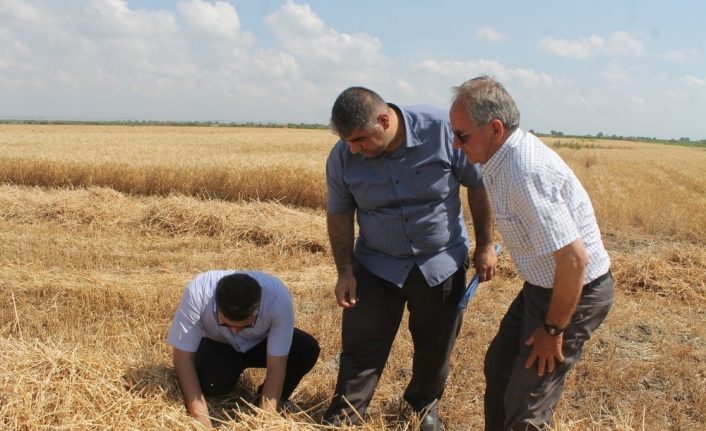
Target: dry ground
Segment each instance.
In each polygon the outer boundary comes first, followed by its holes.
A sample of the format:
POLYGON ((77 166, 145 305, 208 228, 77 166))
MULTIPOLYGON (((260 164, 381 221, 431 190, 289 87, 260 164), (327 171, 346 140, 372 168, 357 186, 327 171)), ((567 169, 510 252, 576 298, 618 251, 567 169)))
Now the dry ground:
MULTIPOLYGON (((315 430, 334 388, 339 346, 340 311, 331 296, 335 276, 325 230, 323 163, 334 138, 329 132, 269 129, 0 126, 0 283, 0 430, 198 429, 183 408, 171 368, 170 351, 164 336, 185 284, 197 273, 214 268, 254 268, 277 274, 291 289, 297 309, 297 325, 315 336, 323 346, 320 360, 293 397, 307 413, 278 418, 250 412, 238 397, 248 396, 262 379, 261 371, 249 371, 231 398, 212 402, 212 412, 224 429, 315 430)), ((556 430, 706 430, 706 150, 607 141, 592 149, 556 149, 578 174, 592 198, 616 274, 617 300, 606 322, 587 345, 583 359, 572 372, 556 416, 556 430)), ((501 255, 500 276, 480 288, 468 310, 454 354, 451 377, 440 409, 449 430, 482 430, 482 357, 501 317, 522 283, 505 253, 501 255)), ((375 397, 366 429, 412 430, 415 423, 400 398, 410 374, 411 340, 403 325, 375 397)))

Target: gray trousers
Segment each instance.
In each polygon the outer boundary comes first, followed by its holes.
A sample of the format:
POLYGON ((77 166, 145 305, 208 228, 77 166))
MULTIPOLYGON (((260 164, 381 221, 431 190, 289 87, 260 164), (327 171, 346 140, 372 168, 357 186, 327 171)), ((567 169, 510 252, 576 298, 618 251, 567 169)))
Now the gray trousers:
POLYGON ((463 312, 456 307, 465 286, 466 272, 469 265, 468 261, 449 278, 439 285, 430 288, 418 266, 414 266, 402 288, 374 275, 358 262, 354 263, 354 272, 357 282, 357 295, 359 299, 355 307, 343 310, 342 325, 342 349, 337 383, 333 400, 323 417, 323 421, 337 425, 343 423, 358 423, 358 417, 351 407, 362 417, 371 400, 387 360, 403 316, 405 303, 409 311, 409 327, 414 347, 411 378, 403 397, 415 411, 420 411, 442 397, 449 372, 449 359, 462 324, 463 312))
POLYGON ((524 368, 532 347, 524 343, 545 318, 553 291, 526 282, 502 320, 497 334, 491 343, 486 354, 484 368, 486 387, 484 402, 486 431, 510 431, 543 430, 549 425, 563 389, 566 376, 580 358, 584 344, 606 317, 613 302, 614 284, 610 272, 584 286, 579 303, 568 327, 563 334, 562 352, 565 358, 564 362, 557 363, 553 372, 538 376, 536 363, 531 369, 524 368))

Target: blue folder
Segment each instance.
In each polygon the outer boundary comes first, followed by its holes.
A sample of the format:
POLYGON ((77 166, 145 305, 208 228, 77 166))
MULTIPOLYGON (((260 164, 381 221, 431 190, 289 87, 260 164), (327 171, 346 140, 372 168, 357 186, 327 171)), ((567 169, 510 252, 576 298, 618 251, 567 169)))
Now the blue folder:
MULTIPOLYGON (((480 277, 478 273, 475 273, 464 292, 457 306, 459 310, 463 310, 467 307, 471 300, 479 284, 480 277)), ((503 245, 496 244, 494 249, 497 256, 501 251, 503 245)))

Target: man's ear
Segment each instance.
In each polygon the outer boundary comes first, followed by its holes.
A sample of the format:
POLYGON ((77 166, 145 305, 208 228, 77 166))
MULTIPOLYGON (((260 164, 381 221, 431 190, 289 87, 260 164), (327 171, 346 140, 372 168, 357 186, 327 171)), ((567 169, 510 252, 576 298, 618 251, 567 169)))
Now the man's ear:
POLYGON ((490 125, 493 137, 493 141, 497 142, 501 141, 504 135, 505 131, 504 126, 501 120, 497 119, 493 119, 489 124, 490 125))
POLYGON ((377 122, 382 125, 383 130, 387 130, 390 126, 390 118, 388 114, 386 113, 380 113, 377 118, 377 122))

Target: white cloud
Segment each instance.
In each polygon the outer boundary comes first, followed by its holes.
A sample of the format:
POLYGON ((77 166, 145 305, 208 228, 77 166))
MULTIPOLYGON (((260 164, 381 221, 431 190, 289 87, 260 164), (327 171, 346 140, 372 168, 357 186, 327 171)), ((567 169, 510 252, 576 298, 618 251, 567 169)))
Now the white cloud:
POLYGON ((297 4, 289 0, 280 9, 265 18, 265 22, 269 29, 276 34, 283 48, 298 57, 309 60, 322 61, 339 65, 356 63, 359 67, 361 63, 367 65, 377 64, 381 61, 388 62, 380 52, 382 45, 378 39, 366 34, 352 34, 340 33, 329 27, 313 12, 308 4, 297 4))
POLYGON ((689 57, 686 52, 679 50, 671 50, 656 54, 656 57, 662 60, 675 63, 685 63, 689 57))
POLYGON ((688 86, 691 87, 695 87, 699 88, 706 87, 706 78, 699 78, 694 76, 688 75, 683 78, 683 82, 688 86))
MULTIPOLYGON (((265 17, 265 24, 277 37, 281 49, 291 55, 296 61, 303 79, 312 84, 313 94, 333 99, 343 89, 352 85, 363 85, 374 89, 389 88, 397 88, 395 78, 388 72, 393 63, 382 52, 382 44, 378 39, 365 33, 349 34, 340 32, 328 26, 316 15, 308 4, 299 4, 289 0, 276 11, 265 17)), ((310 98, 314 95, 302 93, 301 97, 310 98)), ((326 104, 333 103, 327 100, 326 104)))
POLYGON ((551 36, 541 38, 536 45, 539 51, 549 54, 567 58, 582 59, 587 59, 595 57, 603 53, 613 56, 641 56, 644 51, 643 43, 633 36, 626 32, 619 31, 614 33, 608 39, 595 35, 573 39, 558 39, 551 36))
POLYGON ((611 36, 605 46, 605 52, 613 56, 627 56, 625 55, 640 57, 644 51, 643 43, 641 42, 635 37, 623 31, 618 31, 611 36))
POLYGON ((542 86, 552 86, 554 82, 552 78, 545 73, 541 73, 537 74, 531 69, 516 69, 510 72, 510 74, 519 84, 525 88, 536 88, 542 86))
MULTIPOLYGON (((699 71, 698 54, 685 44, 659 54, 646 55, 646 44, 639 34, 620 32, 569 39, 547 37, 538 42, 537 49, 552 55, 583 59, 600 58, 607 64, 583 71, 555 67, 548 58, 517 57, 506 51, 484 59, 447 60, 443 52, 463 52, 451 46, 428 53, 406 53, 418 57, 398 63, 385 54, 398 55, 401 50, 384 46, 378 34, 348 33, 332 27, 302 0, 277 0, 262 19, 264 26, 246 21, 247 15, 232 0, 179 0, 169 7, 136 8, 137 0, 0 0, 0 117, 20 115, 84 118, 124 118, 193 120, 326 122, 335 96, 347 86, 364 84, 393 102, 403 104, 430 103, 448 107, 452 87, 483 73, 494 77, 506 86, 522 111, 524 125, 544 132, 553 128, 578 133, 612 129, 621 134, 644 133, 637 127, 657 127, 644 120, 654 107, 676 106, 670 112, 702 113, 706 79, 699 71), (685 70, 675 65, 649 64, 659 57, 665 61, 686 61, 695 67, 685 70), (639 56, 649 57, 637 64, 633 60, 639 56), (679 99, 692 103, 687 110, 679 99), (260 43, 259 36, 268 41, 266 46, 260 43), (635 123, 631 132, 626 123, 635 123)), ((500 40, 507 36, 488 26, 472 30, 486 41, 500 40)), ((694 133, 701 133, 700 122, 693 120, 694 133)))
POLYGON ((582 96, 578 96, 577 100, 582 108, 588 111, 593 111, 594 107, 590 102, 589 100, 582 96))
POLYGON ((476 29, 476 36, 477 38, 491 42, 498 42, 510 40, 509 37, 502 34, 491 26, 483 26, 476 29))
POLYGON ((599 74, 611 83, 615 85, 620 84, 624 85, 631 84, 633 81, 630 71, 626 69, 617 61, 613 60, 608 63, 606 68, 602 70, 599 74))
MULTIPOLYGON (((254 36, 243 27, 236 9, 226 1, 182 0, 176 6, 176 11, 131 8, 126 0, 93 0, 59 3, 54 0, 0 0, 0 95, 0 115, 23 114, 28 89, 45 102, 33 115, 59 115, 81 105, 66 100, 103 98, 111 101, 82 115, 133 117, 153 109, 152 118, 162 118, 170 112, 179 112, 190 119, 236 117, 243 120, 266 121, 307 117, 325 120, 335 95, 348 85, 366 85, 372 88, 399 88, 389 73, 392 62, 382 54, 382 42, 367 34, 345 34, 329 27, 306 5, 290 0, 265 18, 265 25, 278 37, 279 45, 268 49, 259 46, 254 36), (135 110, 122 111, 132 103, 135 110)), ((410 82, 407 91, 415 87, 410 82)))
POLYGON ((404 96, 410 99, 417 98, 419 93, 415 87, 411 84, 403 79, 398 79, 398 91, 404 96))
POLYGON ((605 42, 603 38, 594 35, 587 38, 580 38, 575 40, 561 39, 556 39, 550 36, 540 39, 537 45, 538 51, 562 57, 581 59, 587 59, 595 56, 604 48, 605 42))
POLYGON ((38 9, 33 5, 21 0, 4 0, 0 2, 0 19, 4 16, 11 17, 11 19, 26 23, 36 23, 41 21, 41 15, 38 9))
POLYGON ((238 15, 234 7, 228 3, 219 1, 212 4, 202 0, 188 0, 177 3, 177 8, 188 28, 193 31, 196 36, 214 41, 234 41, 239 39, 241 27, 238 15))
POLYGON ((459 85, 467 80, 480 75, 487 75, 493 77, 502 83, 515 84, 527 89, 536 88, 541 86, 550 87, 554 85, 554 79, 545 73, 537 73, 531 69, 522 69, 524 68, 511 69, 496 61, 483 59, 476 61, 468 61, 464 62, 456 61, 445 61, 441 62, 433 60, 428 60, 412 65, 412 70, 416 71, 423 74, 433 76, 441 76, 451 81, 451 85, 459 85))
POLYGON ((688 100, 690 96, 687 92, 682 89, 672 89, 671 88, 663 90, 662 94, 663 94, 669 99, 677 100, 678 101, 684 101, 688 100))
POLYGON ((643 98, 636 96, 630 96, 626 98, 625 97, 624 101, 628 109, 637 112, 644 112, 646 107, 646 102, 643 98))
POLYGON ((505 79, 508 75, 507 68, 499 62, 492 60, 485 60, 481 59, 476 61, 446 61, 426 60, 412 65, 413 70, 424 74, 448 77, 458 77, 463 80, 457 84, 482 74, 493 76, 500 80, 505 79))

